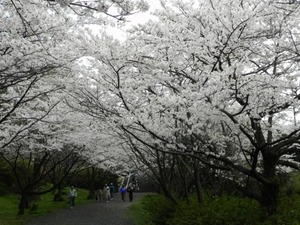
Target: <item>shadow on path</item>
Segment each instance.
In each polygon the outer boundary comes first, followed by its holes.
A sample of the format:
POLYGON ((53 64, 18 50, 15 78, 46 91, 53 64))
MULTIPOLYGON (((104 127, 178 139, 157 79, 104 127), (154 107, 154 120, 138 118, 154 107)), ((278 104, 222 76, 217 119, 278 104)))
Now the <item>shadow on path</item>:
POLYGON ((133 202, 127 201, 123 202, 120 195, 116 195, 114 199, 108 203, 102 202, 104 203, 90 203, 85 205, 75 206, 74 209, 65 209, 45 215, 30 222, 28 225, 134 225, 133 222, 128 219, 126 215, 126 209, 136 201, 149 193, 134 193, 134 198, 133 202))

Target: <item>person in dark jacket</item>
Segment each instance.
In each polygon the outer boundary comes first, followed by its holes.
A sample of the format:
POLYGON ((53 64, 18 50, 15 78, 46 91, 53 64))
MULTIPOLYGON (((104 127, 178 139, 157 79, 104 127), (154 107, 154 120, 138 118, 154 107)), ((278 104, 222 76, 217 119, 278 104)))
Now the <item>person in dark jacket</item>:
POLYGON ((127 189, 127 190, 129 197, 130 202, 132 202, 133 198, 134 186, 133 188, 132 184, 129 184, 128 188, 127 189))
POLYGON ((110 188, 110 197, 112 201, 114 197, 115 188, 113 184, 114 183, 110 183, 109 190, 110 188))

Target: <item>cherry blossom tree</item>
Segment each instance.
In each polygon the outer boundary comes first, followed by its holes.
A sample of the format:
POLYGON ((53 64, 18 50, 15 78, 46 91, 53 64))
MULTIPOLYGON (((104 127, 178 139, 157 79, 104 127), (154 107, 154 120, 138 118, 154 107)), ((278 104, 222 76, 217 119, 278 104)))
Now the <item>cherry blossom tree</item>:
POLYGON ((67 55, 61 50, 64 46, 67 53, 68 47, 61 38, 68 35, 68 30, 72 28, 65 17, 53 18, 55 12, 43 13, 39 13, 48 9, 44 3, 44 7, 33 2, 24 3, 11 1, 5 1, 0 4, 2 26, 1 35, 2 44, 1 49, 1 83, 0 87, 1 91, 1 148, 3 149, 15 141, 22 138, 21 134, 28 130, 32 126, 43 119, 59 101, 58 99, 50 99, 49 94, 57 91, 63 89, 63 75, 68 74, 68 65, 71 59, 75 58, 77 53, 73 52, 67 55), (41 25, 40 21, 47 21, 50 23, 45 23, 41 25))
POLYGON ((292 119, 293 110, 299 110, 299 28, 297 20, 299 13, 299 4, 282 1, 253 1, 200 1, 196 2, 167 1, 163 10, 156 13, 160 22, 150 22, 132 29, 131 37, 123 44, 107 39, 107 46, 102 46, 102 51, 90 51, 92 71, 85 74, 89 84, 78 90, 80 108, 91 116, 110 124, 115 124, 116 132, 126 139, 134 152, 144 159, 144 163, 150 168, 156 168, 165 154, 178 155, 195 159, 195 165, 205 165, 223 172, 219 174, 236 181, 239 188, 259 201, 266 216, 276 212, 279 189, 279 174, 284 166, 298 170, 300 165, 289 156, 299 151, 300 128, 292 119), (256 194, 247 189, 247 178, 254 178, 260 188, 256 194))
POLYGON ((111 17, 118 20, 125 20, 126 16, 134 14, 140 12, 146 12, 149 8, 147 1, 143 0, 134 1, 130 0, 102 0, 98 1, 88 0, 47 0, 52 7, 58 5, 64 8, 70 8, 74 12, 79 15, 84 15, 85 16, 93 14, 99 12, 104 15, 111 17))
MULTIPOLYGON (((78 113, 70 119, 71 113, 64 104, 66 83, 71 79, 72 63, 85 55, 85 49, 88 44, 87 25, 95 22, 87 19, 81 21, 79 26, 78 15, 83 13, 84 9, 92 9, 91 5, 70 2, 69 11, 64 8, 64 2, 38 1, 13 1, 1 1, 0 5, 1 19, 1 29, 0 34, 1 38, 0 81, 0 155, 9 165, 17 180, 21 195, 19 209, 19 214, 23 214, 31 195, 45 193, 57 187, 72 173, 81 165, 80 161, 91 163, 100 162, 101 151, 95 146, 95 142, 88 142, 89 140, 80 139, 74 134, 83 135, 86 124, 79 124, 82 119, 78 113), (41 192, 38 187, 51 176, 55 179, 54 185, 49 189, 41 192), (67 150, 66 146, 75 146, 76 152, 67 150), (94 143, 94 148, 90 149, 83 145, 94 143), (75 5, 80 8, 81 12, 75 11, 75 5), (60 166, 68 161, 67 167, 60 166), (62 175, 54 177, 60 171, 62 175)), ((120 20, 130 11, 123 3, 118 4, 127 12, 122 12, 122 16, 112 16, 120 20)), ((146 9, 141 0, 141 6, 133 6, 132 10, 146 9)), ((98 9, 99 13, 105 13, 98 9)))
POLYGON ((22 138, 20 135, 36 122, 42 120, 42 117, 47 115, 59 101, 49 100, 48 94, 63 89, 64 85, 72 67, 71 63, 85 55, 85 48, 88 44, 88 27, 84 26, 95 23, 95 21, 110 21, 106 18, 99 19, 99 16, 105 14, 120 20, 124 19, 126 15, 141 11, 147 10, 148 5, 142 0, 134 3, 127 0, 121 1, 55 1, 2 1, 0 4, 2 26, 1 33, 1 56, 0 67, 1 75, 0 79, 1 101, 1 107, 0 122, 2 134, 0 146, 4 148, 17 139, 22 138), (92 16, 81 17, 77 16, 88 12, 93 12, 94 20, 92 16), (115 14, 110 14, 108 9, 115 10, 115 14), (43 108, 42 113, 38 115, 39 108, 43 108), (19 122, 20 118, 24 121, 21 127, 19 122), (108 10, 102 10, 103 7, 108 10), (67 6, 67 11, 64 6, 67 6))

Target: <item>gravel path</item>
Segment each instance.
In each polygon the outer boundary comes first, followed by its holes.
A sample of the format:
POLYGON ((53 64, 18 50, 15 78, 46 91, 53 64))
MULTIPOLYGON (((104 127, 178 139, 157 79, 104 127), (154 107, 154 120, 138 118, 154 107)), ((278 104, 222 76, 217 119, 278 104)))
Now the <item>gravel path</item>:
POLYGON ((115 196, 115 199, 107 203, 97 203, 97 202, 84 205, 76 206, 72 209, 64 209, 57 212, 54 212, 36 219, 32 221, 29 225, 134 225, 132 221, 127 218, 126 213, 127 208, 137 200, 142 197, 148 193, 134 193, 134 197, 133 202, 127 201, 123 202, 120 195, 115 196))

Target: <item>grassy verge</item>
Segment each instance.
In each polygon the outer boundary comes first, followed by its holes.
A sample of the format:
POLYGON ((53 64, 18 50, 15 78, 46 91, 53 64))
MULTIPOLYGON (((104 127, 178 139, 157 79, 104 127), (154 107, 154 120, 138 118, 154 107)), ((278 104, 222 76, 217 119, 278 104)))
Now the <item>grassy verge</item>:
POLYGON ((270 216, 266 221, 261 221, 261 210, 258 202, 247 198, 243 198, 235 196, 224 196, 213 199, 207 199, 200 208, 196 199, 192 194, 189 203, 179 200, 177 205, 175 205, 160 195, 154 195, 146 196, 134 204, 129 209, 129 217, 133 220, 135 225, 189 225, 193 224, 194 225, 300 225, 300 195, 296 194, 292 195, 282 195, 279 201, 278 212, 276 215, 270 216))
POLYGON ((128 215, 131 220, 133 220, 134 224, 137 225, 155 225, 152 220, 151 213, 146 209, 145 205, 148 204, 148 199, 150 195, 142 198, 137 201, 132 205, 129 207, 128 211, 128 215))
MULTIPOLYGON (((69 202, 67 196, 64 196, 65 200, 61 202, 53 202, 53 196, 51 193, 40 196, 40 200, 35 203, 38 207, 37 211, 26 210, 25 215, 19 216, 17 214, 18 211, 19 197, 18 195, 10 195, 0 196, 0 225, 23 225, 28 224, 29 221, 35 218, 60 209, 69 208, 69 202)), ((85 190, 77 189, 78 196, 76 200, 76 205, 78 205, 90 202, 87 198, 87 191, 85 190)))

